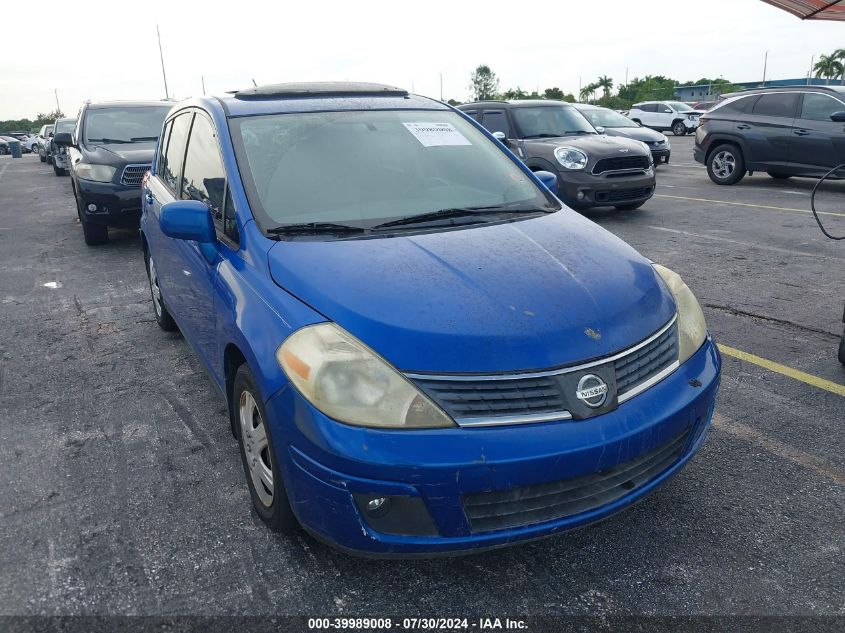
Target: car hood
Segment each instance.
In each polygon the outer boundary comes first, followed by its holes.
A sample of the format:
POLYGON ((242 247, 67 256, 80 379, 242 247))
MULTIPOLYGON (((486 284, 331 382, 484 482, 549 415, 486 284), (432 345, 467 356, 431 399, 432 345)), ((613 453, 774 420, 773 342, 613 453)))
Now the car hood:
POLYGON ((640 142, 625 137, 591 134, 580 136, 574 136, 540 139, 531 139, 525 141, 526 146, 537 144, 547 145, 552 147, 563 146, 572 147, 583 150, 588 156, 599 158, 618 156, 621 151, 631 155, 646 155, 646 149, 640 142))
POLYGON ((616 137, 621 137, 633 139, 639 141, 653 143, 665 139, 664 134, 644 127, 633 127, 629 128, 607 128, 605 133, 609 136, 616 137))
POLYGON ((382 238, 327 241, 281 241, 269 249, 269 270, 277 284, 363 341, 399 369, 426 372, 502 372, 539 369, 572 364, 618 352, 648 337, 669 320, 675 311, 673 298, 658 280, 648 260, 608 232, 568 209, 553 214, 526 220, 431 233, 382 238))
POLYGON ((152 162, 157 142, 142 142, 144 143, 118 144, 90 145, 85 147, 85 161, 100 164, 116 165, 133 164, 148 164, 152 162))

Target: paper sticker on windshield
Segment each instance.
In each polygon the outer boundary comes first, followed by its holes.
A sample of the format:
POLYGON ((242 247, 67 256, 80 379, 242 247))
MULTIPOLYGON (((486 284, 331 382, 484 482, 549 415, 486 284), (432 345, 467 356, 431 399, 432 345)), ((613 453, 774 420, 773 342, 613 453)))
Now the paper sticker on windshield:
POLYGON ((471 144, 454 126, 448 123, 422 122, 415 122, 413 123, 404 123, 404 125, 417 139, 424 147, 443 146, 465 146, 471 144))

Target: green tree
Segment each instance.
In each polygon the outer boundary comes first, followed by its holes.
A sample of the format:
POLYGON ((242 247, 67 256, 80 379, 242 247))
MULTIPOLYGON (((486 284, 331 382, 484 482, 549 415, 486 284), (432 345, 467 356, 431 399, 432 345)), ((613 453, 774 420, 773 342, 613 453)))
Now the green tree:
POLYGON ((543 96, 545 99, 560 100, 564 100, 565 95, 561 89, 556 87, 544 89, 543 96))
POLYGON ((479 101, 496 98, 498 94, 499 86, 499 81, 496 75, 488 65, 480 65, 471 73, 470 91, 476 101, 479 101))
POLYGON ((672 79, 662 76, 653 76, 649 75, 644 78, 636 78, 631 81, 625 86, 620 86, 618 95, 625 103, 632 104, 640 101, 653 100, 669 100, 674 99, 675 95, 676 82, 672 79))
POLYGON ((813 70, 818 78, 827 78, 828 85, 831 79, 839 78, 843 73, 843 63, 836 58, 834 53, 830 55, 821 55, 819 59, 814 66, 813 70))
POLYGON ((589 101, 592 95, 594 94, 598 87, 598 84, 591 83, 582 87, 579 94, 581 101, 589 101))
POLYGON ((841 85, 845 85, 845 49, 840 48, 834 51, 833 56, 837 61, 839 61, 842 68, 840 71, 841 85))
POLYGON ((605 76, 600 76, 595 85, 597 89, 601 89, 603 92, 603 96, 605 99, 609 99, 614 86, 612 78, 605 76))

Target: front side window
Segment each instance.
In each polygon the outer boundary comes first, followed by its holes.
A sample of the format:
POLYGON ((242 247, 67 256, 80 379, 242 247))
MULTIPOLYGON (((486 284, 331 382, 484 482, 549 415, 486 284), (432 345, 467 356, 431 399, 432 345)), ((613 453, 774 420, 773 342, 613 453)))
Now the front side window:
POLYGON ((210 207, 215 225, 219 230, 230 237, 236 235, 234 216, 234 208, 227 187, 225 172, 219 150, 218 140, 212 124, 205 116, 197 115, 194 120, 183 168, 181 195, 182 199, 191 199, 203 202, 210 207))
POLYGON ((820 121, 831 121, 830 116, 837 112, 845 111, 845 105, 841 102, 829 96, 816 93, 805 93, 800 118, 809 120, 820 121))
POLYGON ((592 109, 581 110, 581 112, 590 122, 594 127, 617 128, 636 128, 638 125, 628 118, 612 110, 596 108, 592 109))
POLYGON ((162 179, 172 192, 178 195, 178 180, 181 170, 192 120, 194 115, 189 112, 176 117, 173 121, 166 150, 164 154, 161 169, 161 175, 162 179))
POLYGON ((74 120, 60 121, 56 123, 55 132, 60 133, 64 132, 67 133, 72 133, 75 127, 75 118, 74 120))
POLYGON ((250 204, 259 225, 268 230, 282 225, 300 223, 335 223, 367 228, 396 219, 404 219, 447 209, 471 209, 509 205, 549 211, 561 208, 491 141, 460 115, 447 111, 404 111, 351 111, 240 117, 229 121, 250 204))
POLYGON ((771 93, 769 94, 763 94, 754 105, 753 110, 753 114, 763 116, 767 116, 791 118, 795 117, 799 97, 799 93, 771 93))
POLYGON ((506 138, 510 138, 510 133, 506 113, 503 111, 486 111, 482 114, 481 125, 492 133, 497 131, 504 133, 506 138))
POLYGON ((573 136, 596 133, 593 127, 581 113, 572 106, 540 106, 536 107, 522 107, 514 108, 512 112, 515 122, 521 133, 521 138, 527 139, 534 138, 573 136))
POLYGON ((85 116, 84 135, 83 144, 103 144, 149 142, 155 142, 161 133, 164 120, 170 109, 168 105, 161 106, 122 106, 95 108, 89 108, 85 116))
POLYGON ((158 147, 156 162, 156 175, 163 179, 165 171, 165 155, 169 141, 170 135, 172 130, 173 120, 169 120, 165 125, 158 147))

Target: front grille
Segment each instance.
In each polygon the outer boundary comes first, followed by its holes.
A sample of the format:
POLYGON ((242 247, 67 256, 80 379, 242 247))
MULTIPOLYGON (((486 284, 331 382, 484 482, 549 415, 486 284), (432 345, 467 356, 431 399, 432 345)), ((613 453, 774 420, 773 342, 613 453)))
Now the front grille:
POLYGON ((671 327, 647 345, 615 361, 617 388, 617 393, 622 396, 666 369, 678 360, 678 340, 677 321, 671 327))
POLYGON ((625 352, 586 364, 511 376, 506 375, 494 376, 470 375, 436 376, 421 374, 408 374, 409 378, 461 425, 509 424, 571 419, 568 402, 572 395, 566 393, 560 377, 577 371, 589 372, 589 368, 612 363, 616 374, 617 392, 620 402, 639 393, 645 384, 676 363, 678 358, 678 335, 676 319, 674 319, 645 341, 625 352))
POLYGON ((652 191, 652 187, 644 187, 640 188, 595 192, 595 201, 602 203, 611 203, 622 202, 641 199, 649 196, 652 191))
POLYGON ((621 157, 607 158, 597 161, 592 171, 595 176, 606 172, 628 170, 648 170, 650 163, 647 156, 619 156, 621 157))
POLYGON ((455 419, 507 416, 518 414, 540 414, 566 411, 566 406, 558 384, 553 375, 515 379, 453 381, 434 379, 416 379, 416 383, 455 419))
POLYGON ((123 185, 133 187, 140 187, 144 174, 150 169, 151 165, 148 164, 144 165, 127 165, 122 172, 120 183, 123 185))
POLYGON ((479 533, 524 526, 570 517, 608 505, 636 491, 664 472, 679 459, 686 445, 689 434, 688 430, 667 443, 634 459, 592 474, 554 482, 517 487, 506 490, 464 495, 462 499, 465 513, 473 533, 479 533))

